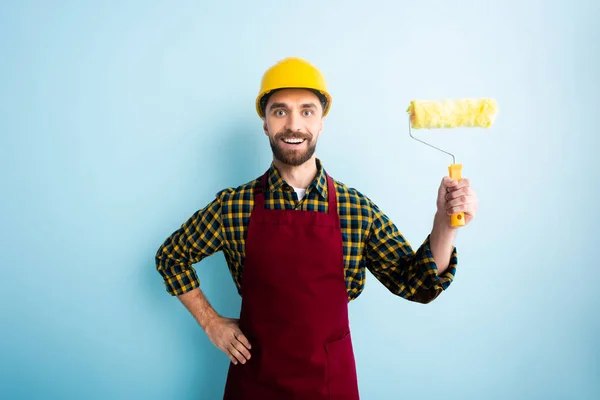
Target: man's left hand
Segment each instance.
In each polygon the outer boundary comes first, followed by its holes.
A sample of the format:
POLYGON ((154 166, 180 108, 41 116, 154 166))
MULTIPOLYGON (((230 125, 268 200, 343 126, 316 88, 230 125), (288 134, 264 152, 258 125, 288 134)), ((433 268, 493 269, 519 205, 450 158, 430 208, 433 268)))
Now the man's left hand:
POLYGON ((448 225, 450 227, 450 215, 460 212, 464 212, 465 221, 465 225, 469 224, 475 217, 478 206, 478 199, 475 192, 471 186, 470 181, 464 178, 459 180, 455 180, 448 177, 444 177, 441 183, 438 191, 437 206, 437 211, 438 215, 447 217, 448 225))

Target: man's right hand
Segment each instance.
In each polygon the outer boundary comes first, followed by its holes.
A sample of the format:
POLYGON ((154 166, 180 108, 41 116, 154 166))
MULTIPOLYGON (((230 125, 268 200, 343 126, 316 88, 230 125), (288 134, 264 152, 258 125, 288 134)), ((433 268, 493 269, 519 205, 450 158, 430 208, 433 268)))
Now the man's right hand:
POLYGON ((241 331, 239 327, 239 320, 221 317, 212 307, 204 295, 199 287, 177 296, 194 317, 205 332, 212 343, 227 355, 234 364, 243 363, 250 359, 250 351, 251 346, 248 340, 241 331))
POLYGON ((239 328, 239 319, 226 318, 219 316, 215 316, 207 325, 205 331, 208 337, 213 344, 227 355, 236 366, 238 362, 245 364, 250 358, 250 352, 251 346, 248 340, 239 328))

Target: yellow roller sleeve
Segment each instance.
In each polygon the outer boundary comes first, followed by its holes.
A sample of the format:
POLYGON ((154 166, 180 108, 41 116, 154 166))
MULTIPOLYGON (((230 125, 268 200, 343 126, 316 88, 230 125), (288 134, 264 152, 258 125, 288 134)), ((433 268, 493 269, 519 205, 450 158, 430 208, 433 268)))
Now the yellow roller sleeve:
POLYGON ((497 112, 497 104, 495 100, 491 98, 470 98, 466 99, 428 100, 412 100, 407 111, 411 114, 411 126, 415 129, 428 129, 447 128, 470 127, 489 128, 494 122, 497 112))

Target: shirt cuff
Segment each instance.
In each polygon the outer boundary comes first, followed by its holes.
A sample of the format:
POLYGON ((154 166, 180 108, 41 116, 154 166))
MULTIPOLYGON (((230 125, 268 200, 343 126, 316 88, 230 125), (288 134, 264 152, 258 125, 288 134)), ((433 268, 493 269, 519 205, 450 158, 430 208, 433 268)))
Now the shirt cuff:
POLYGON ((423 255, 423 259, 427 261, 422 264, 426 270, 425 272, 428 277, 427 286, 434 289, 441 289, 446 290, 454 280, 458 265, 458 253, 456 248, 454 245, 453 247, 448 267, 441 275, 437 276, 438 270, 430 245, 430 235, 428 235, 422 246, 423 255))
POLYGON ((167 291, 170 295, 175 296, 183 294, 192 290, 200 286, 200 282, 194 269, 190 268, 178 274, 165 278, 164 283, 167 291))

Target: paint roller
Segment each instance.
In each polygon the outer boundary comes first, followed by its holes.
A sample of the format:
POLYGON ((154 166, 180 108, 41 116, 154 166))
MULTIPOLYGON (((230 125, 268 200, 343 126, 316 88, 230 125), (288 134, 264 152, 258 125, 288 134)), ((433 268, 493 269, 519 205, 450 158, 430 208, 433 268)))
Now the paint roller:
MULTIPOLYGON (((491 98, 468 99, 424 100, 412 100, 407 110, 409 114, 409 135, 414 139, 447 154, 452 157, 452 163, 448 168, 450 178, 457 180, 462 179, 462 164, 456 164, 455 156, 448 152, 423 141, 413 136, 412 129, 426 129, 465 128, 488 128, 493 125, 497 112, 497 102, 491 98)), ((451 226, 465 226, 464 212, 451 215, 451 226)))

